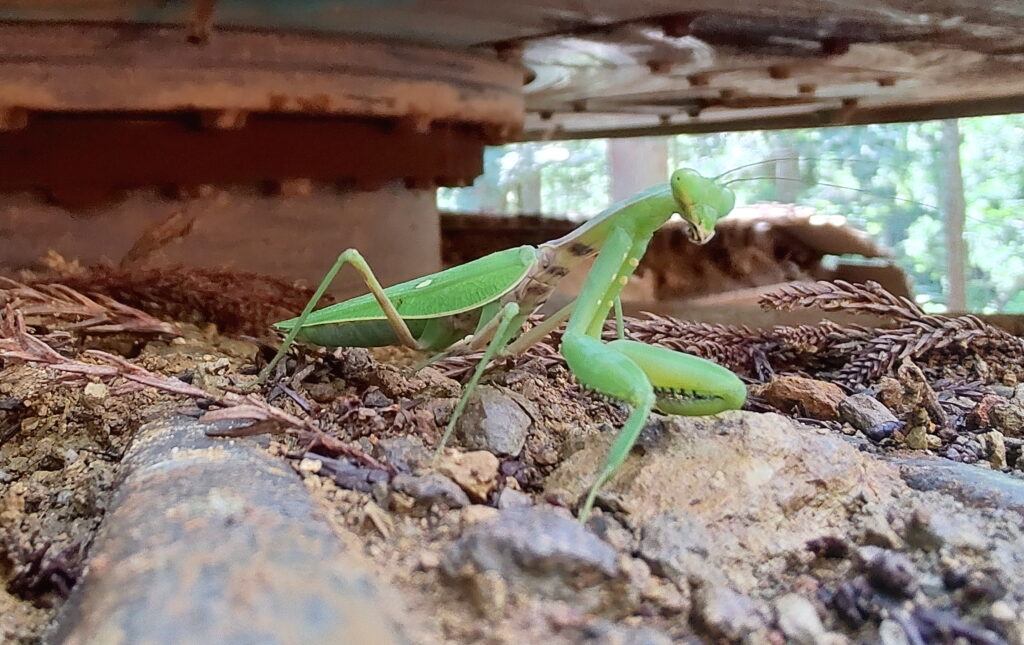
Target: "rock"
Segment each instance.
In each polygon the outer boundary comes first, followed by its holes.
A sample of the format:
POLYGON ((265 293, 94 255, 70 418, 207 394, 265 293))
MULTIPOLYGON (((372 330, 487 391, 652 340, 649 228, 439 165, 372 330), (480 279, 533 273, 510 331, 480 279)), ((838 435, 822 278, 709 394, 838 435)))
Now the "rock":
POLYGON ((439 506, 449 508, 460 508, 470 505, 470 500, 460 487, 456 483, 444 476, 436 473, 432 473, 427 475, 419 476, 404 474, 398 474, 391 481, 392 488, 411 497, 416 501, 418 506, 424 507, 439 506))
POLYGON ((654 517, 642 527, 638 555, 650 565, 653 572, 682 586, 687 584, 691 576, 698 579, 720 579, 707 562, 709 550, 709 537, 705 528, 691 517, 672 513, 663 513, 654 517))
POLYGON ((862 393, 847 397, 839 404, 839 415, 841 419, 862 432, 870 439, 877 441, 892 435, 894 431, 902 427, 902 423, 883 404, 873 397, 867 394, 862 393))
POLYGON ((899 465, 903 478, 910 487, 922 491, 940 491, 969 506, 998 509, 1003 508, 1024 514, 1024 482, 1019 478, 996 471, 987 470, 961 463, 931 459, 892 459, 893 462, 899 465))
POLYGON ((598 512, 590 516, 586 527, 603 540, 611 545, 619 552, 632 552, 637 550, 637 541, 633 533, 627 529, 612 515, 598 512))
POLYGON ((868 561, 865 567, 868 582, 876 589, 893 596, 908 598, 912 598, 919 588, 919 574, 910 559, 904 554, 880 548, 880 552, 868 561))
MULTIPOLYGON (((807 543, 822 536, 850 534, 855 530, 856 510, 867 501, 895 498, 907 490, 897 468, 861 451, 839 436, 800 425, 778 415, 740 411, 708 417, 667 417, 658 439, 631 454, 599 494, 599 503, 621 510, 621 516, 639 533, 667 520, 655 519, 671 512, 706 531, 706 566, 713 571, 728 571, 730 586, 744 593, 755 591, 758 580, 788 571, 780 552, 804 553, 807 543)), ((570 456, 547 478, 545 494, 568 500, 580 500, 605 460, 612 437, 597 435, 570 456)), ((702 548, 701 541, 656 551, 653 529, 648 529, 648 544, 642 556, 653 565, 671 570, 674 554, 702 548)), ((685 572, 689 565, 674 565, 685 572)))
POLYGON ((388 438, 382 438, 376 446, 378 455, 382 458, 384 462, 392 466, 400 472, 413 473, 426 469, 432 460, 432 453, 426 449, 418 437, 403 436, 388 438))
POLYGON ((779 627, 791 642, 797 645, 816 645, 823 640, 825 633, 824 627, 813 604, 808 600, 798 594, 790 593, 782 596, 775 600, 775 606, 779 627))
POLYGON ((460 518, 464 526, 469 526, 494 519, 501 512, 494 508, 478 504, 473 504, 464 508, 460 518))
POLYGON ((487 451, 500 456, 516 456, 523 450, 532 419, 513 398, 495 386, 480 385, 470 400, 457 424, 457 431, 464 445, 470 449, 487 451))
POLYGON ((109 390, 106 384, 99 382, 90 382, 84 387, 83 392, 85 399, 89 402, 95 403, 100 402, 107 398, 109 390))
POLYGON ((928 437, 929 436, 927 427, 923 425, 916 425, 903 437, 903 442, 905 446, 913 450, 926 450, 929 444, 928 437))
POLYGON ((878 628, 878 634, 881 645, 911 645, 904 630, 897 621, 890 619, 886 619, 881 621, 878 628))
POLYGON ((445 453, 438 464, 437 470, 454 481, 469 495, 470 499, 479 502, 486 501, 488 496, 497 484, 499 461, 492 453, 485 451, 475 451, 464 453, 445 453))
POLYGON ((989 415, 992 427, 1000 431, 1005 435, 1009 437, 1024 438, 1024 409, 1017 400, 1012 401, 999 402, 992 406, 989 415))
POLYGON ((907 533, 906 538, 908 543, 920 549, 928 551, 938 551, 944 547, 965 548, 981 551, 986 548, 987 543, 984 537, 971 525, 953 516, 942 514, 919 508, 912 513, 906 528, 907 533))
POLYGON ((726 639, 731 642, 746 641, 757 632, 766 631, 767 622, 753 600, 726 587, 717 585, 702 585, 697 591, 694 601, 694 620, 712 637, 726 639))
POLYGON ((507 510, 517 508, 525 508, 533 505, 533 500, 529 495, 521 491, 505 486, 498 495, 497 506, 500 510, 507 510))
POLYGON ((993 469, 1000 470, 1007 468, 1007 452, 1003 434, 996 430, 978 435, 978 437, 982 442, 985 449, 986 456, 993 469))
POLYGON ((576 590, 599 585, 619 574, 617 553, 612 548, 573 520, 547 509, 529 508, 504 511, 497 518, 468 527, 461 537, 446 552, 442 561, 442 571, 451 579, 469 579, 483 572, 497 572, 508 582, 523 585, 538 593, 558 597, 573 597, 576 590))
POLYGON ((839 418, 838 406, 844 397, 843 391, 834 384, 823 381, 794 376, 779 376, 760 389, 759 394, 766 399, 769 404, 782 411, 789 411, 795 407, 805 416, 821 420, 835 420, 839 418))
POLYGON ((596 620, 589 623, 582 629, 581 642, 594 642, 603 645, 671 645, 674 641, 667 635, 653 628, 645 626, 634 627, 619 625, 607 620, 596 620))

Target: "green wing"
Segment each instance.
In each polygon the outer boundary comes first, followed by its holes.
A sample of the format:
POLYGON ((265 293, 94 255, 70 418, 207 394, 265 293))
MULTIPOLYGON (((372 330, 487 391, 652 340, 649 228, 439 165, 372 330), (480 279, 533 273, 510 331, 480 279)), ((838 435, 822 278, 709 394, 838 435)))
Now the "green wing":
MULTIPOLYGON (((421 319, 442 317, 470 310, 499 298, 519 283, 536 261, 538 250, 534 247, 526 245, 495 253, 443 271, 388 287, 384 290, 404 319, 421 319)), ((371 294, 367 294, 315 311, 307 319, 304 327, 354 321, 385 319, 384 312, 371 294)), ((278 329, 290 329, 297 319, 291 319, 275 324, 278 329)))

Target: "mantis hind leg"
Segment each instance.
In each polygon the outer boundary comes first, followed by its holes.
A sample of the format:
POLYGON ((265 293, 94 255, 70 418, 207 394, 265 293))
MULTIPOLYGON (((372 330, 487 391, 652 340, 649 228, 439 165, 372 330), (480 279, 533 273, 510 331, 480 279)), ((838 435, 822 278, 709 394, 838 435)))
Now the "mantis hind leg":
POLYGON ((492 339, 466 385, 447 425, 444 433, 439 441, 435 450, 435 457, 442 452, 488 364, 507 346, 510 340, 521 327, 523 320, 518 304, 513 301, 504 305, 498 315, 498 321, 497 328, 492 339))
POLYGON ((356 249, 349 249, 340 254, 317 288, 293 326, 286 335, 279 349, 271 361, 262 369, 257 378, 256 383, 260 383, 265 380, 291 347, 297 335, 316 306, 340 270, 346 263, 350 263, 358 272, 384 312, 386 318, 402 345, 415 349, 423 349, 415 338, 387 295, 365 259, 356 249))

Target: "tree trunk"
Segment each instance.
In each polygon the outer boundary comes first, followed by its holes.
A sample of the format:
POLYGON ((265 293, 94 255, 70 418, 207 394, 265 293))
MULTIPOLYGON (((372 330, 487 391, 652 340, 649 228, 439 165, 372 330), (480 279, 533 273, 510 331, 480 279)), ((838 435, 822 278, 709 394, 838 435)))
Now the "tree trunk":
POLYGON ((942 176, 945 189, 943 198, 944 204, 946 254, 947 258, 948 306, 949 311, 961 312, 966 310, 966 259, 967 251, 964 239, 965 211, 965 202, 959 149, 961 144, 957 119, 942 121, 942 176))

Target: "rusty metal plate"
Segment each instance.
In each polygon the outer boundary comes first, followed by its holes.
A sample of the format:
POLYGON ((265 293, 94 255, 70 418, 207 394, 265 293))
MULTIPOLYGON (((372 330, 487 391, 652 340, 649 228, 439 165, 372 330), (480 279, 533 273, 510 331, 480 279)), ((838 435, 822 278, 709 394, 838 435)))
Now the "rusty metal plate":
POLYGON ((517 63, 501 62, 493 51, 478 53, 396 42, 294 34, 222 31, 203 45, 188 43, 183 28, 128 24, 106 25, 84 24, 0 23, 0 108, 30 111, 181 111, 212 112, 212 122, 229 128, 234 120, 217 114, 286 113, 408 119, 414 129, 426 130, 435 122, 469 123, 486 128, 490 137, 506 138, 521 127, 523 71, 517 63))
POLYGON ((94 202, 117 190, 145 186, 196 186, 206 184, 250 184, 266 180, 306 179, 352 183, 358 188, 373 189, 386 182, 404 178, 410 186, 465 185, 481 172, 483 143, 477 131, 468 127, 441 125, 422 133, 404 128, 400 123, 376 120, 255 116, 238 129, 210 129, 182 118, 142 116, 44 114, 31 117, 24 129, 0 132, 0 192, 49 188, 59 200, 70 204, 94 202))

